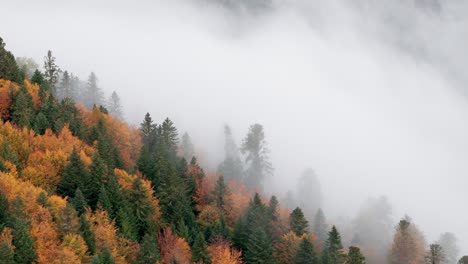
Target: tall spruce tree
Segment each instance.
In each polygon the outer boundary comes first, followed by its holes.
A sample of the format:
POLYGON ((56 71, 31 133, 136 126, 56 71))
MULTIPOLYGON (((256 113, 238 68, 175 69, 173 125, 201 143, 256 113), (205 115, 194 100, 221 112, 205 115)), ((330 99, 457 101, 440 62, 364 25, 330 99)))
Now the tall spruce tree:
POLYGON ((34 105, 31 94, 27 90, 23 85, 22 85, 17 93, 13 96, 13 100, 11 108, 11 115, 12 121, 21 127, 31 128, 35 118, 35 110, 34 105))
POLYGON ((11 52, 6 50, 5 47, 6 44, 4 43, 2 38, 0 36, 0 79, 4 79, 14 81, 19 83, 21 80, 21 76, 19 68, 17 64, 14 56, 11 52))
MULTIPOLYGON (((64 196, 74 197, 75 192, 77 188, 84 189, 89 186, 84 186, 84 182, 88 182, 89 177, 89 173, 86 168, 77 150, 73 148, 73 150, 69 157, 69 162, 63 171, 62 176, 57 188, 57 193, 64 196)), ((82 191, 86 194, 87 192, 82 191)))
POLYGON ((104 96, 102 91, 100 87, 98 87, 98 79, 95 73, 91 72, 88 78, 88 81, 86 87, 86 92, 85 105, 90 109, 91 109, 95 106, 99 106, 103 104, 103 98, 104 96))
POLYGON ((328 226, 326 222, 325 216, 322 210, 322 209, 319 208, 316 213, 314 219, 313 223, 312 228, 313 233, 317 235, 321 242, 324 244, 328 237, 327 229, 328 231, 328 226))
POLYGON ((159 251, 159 246, 156 234, 148 233, 146 233, 143 238, 139 251, 137 254, 135 263, 139 264, 156 263, 161 259, 159 251))
POLYGON ((442 264, 444 263, 446 259, 444 251, 442 247, 438 244, 431 244, 430 246, 429 244, 429 249, 427 252, 425 257, 426 263, 431 264, 442 264))
POLYGON ((302 211, 299 207, 297 207, 291 212, 290 216, 289 221, 290 228, 296 235, 301 236, 306 233, 308 233, 308 227, 309 229, 308 221, 306 220, 304 215, 302 211))
POLYGON ((118 95, 116 91, 113 91, 111 95, 108 100, 107 105, 108 110, 111 115, 119 119, 123 119, 123 114, 120 96, 118 95))
POLYGON ((202 233, 200 232, 196 237, 193 244, 192 249, 192 261, 196 263, 212 264, 211 263, 211 259, 208 251, 206 242, 202 233))
POLYGON ((52 94, 56 95, 56 86, 59 80, 59 75, 61 71, 59 67, 58 67, 56 63, 56 59, 53 55, 51 50, 48 50, 47 54, 44 58, 44 76, 49 88, 51 89, 52 93, 52 94))
POLYGON ((344 257, 342 252, 343 248, 341 240, 341 237, 336 227, 334 226, 333 225, 331 230, 328 234, 328 238, 325 245, 325 249, 322 255, 322 263, 325 264, 340 264, 344 262, 344 257))
POLYGON ((348 253, 346 257, 346 264, 364 264, 366 263, 365 258, 360 251, 360 248, 358 247, 351 246, 349 249, 348 253))
POLYGON ((299 248, 296 254, 294 261, 295 264, 317 264, 319 263, 318 258, 315 253, 313 245, 308 238, 302 238, 300 245, 299 243, 299 248))
POLYGON ((259 124, 255 124, 250 126, 249 131, 244 140, 241 148, 241 152, 247 156, 245 160, 247 166, 245 182, 248 187, 253 188, 261 188, 261 184, 264 178, 272 174, 273 170, 268 154, 269 152, 265 138, 263 126, 259 124))
POLYGON ((186 132, 185 132, 182 137, 182 141, 180 147, 180 151, 182 155, 187 161, 190 160, 191 160, 195 153, 194 152, 194 147, 191 140, 190 135, 186 132))
POLYGON ((234 179, 241 180, 243 175, 243 169, 241 160, 239 154, 239 150, 234 140, 232 135, 231 128, 227 125, 225 125, 224 129, 225 143, 224 148, 225 154, 225 158, 223 162, 219 165, 218 169, 218 173, 224 176, 228 182, 234 179))

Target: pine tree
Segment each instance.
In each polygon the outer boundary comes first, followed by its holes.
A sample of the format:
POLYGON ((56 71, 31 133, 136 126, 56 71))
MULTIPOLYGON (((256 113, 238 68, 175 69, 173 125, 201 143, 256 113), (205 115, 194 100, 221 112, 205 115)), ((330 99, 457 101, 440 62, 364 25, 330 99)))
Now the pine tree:
POLYGON ((459 250, 457 244, 457 239, 453 233, 451 233, 447 232, 442 234, 437 242, 443 249, 445 255, 445 259, 444 264, 449 264, 456 263, 459 252, 459 250))
POLYGON ((115 262, 112 256, 110 251, 109 251, 108 247, 104 247, 104 249, 96 256, 92 259, 91 264, 115 264, 115 262))
POLYGON ((316 234, 323 244, 327 239, 328 235, 327 232, 328 226, 323 212, 322 209, 319 208, 314 218, 312 229, 313 233, 316 234))
POLYGON ((129 194, 129 198, 128 201, 132 206, 133 211, 133 215, 135 218, 138 237, 139 239, 143 238, 144 234, 148 231, 148 217, 153 213, 150 204, 146 195, 146 190, 141 181, 138 177, 133 183, 132 189, 129 194))
POLYGON ((85 103, 88 108, 91 109, 95 106, 100 106, 103 102, 103 93, 101 89, 97 86, 98 79, 95 74, 94 72, 91 72, 89 76, 86 88, 86 96, 85 103))
POLYGON ((227 181, 234 179, 241 180, 243 175, 243 169, 241 160, 239 154, 239 150, 234 140, 232 135, 231 128, 226 124, 224 128, 225 142, 224 148, 225 152, 225 158, 223 162, 219 165, 218 170, 219 174, 223 175, 227 181))
POLYGON ((187 160, 191 160, 195 153, 194 152, 194 147, 191 141, 191 139, 188 133, 186 132, 185 132, 182 137, 182 141, 180 147, 180 151, 183 157, 187 160))
POLYGON ((297 264, 319 264, 318 259, 314 250, 313 244, 307 238, 303 238, 300 243, 298 251, 297 251, 294 263, 297 264))
POLYGON ((308 221, 306 220, 302 210, 298 207, 292 211, 290 215, 289 222, 291 230, 299 236, 301 236, 306 233, 308 233, 308 221))
POLYGON ((28 128, 32 127, 32 123, 34 122, 35 114, 35 110, 33 101, 32 97, 24 86, 22 85, 20 89, 16 95, 14 95, 12 104, 11 109, 11 117, 13 122, 19 126, 28 128))
POLYGON ((75 192, 74 196, 70 201, 74 207, 77 211, 79 216, 83 214, 89 206, 86 199, 83 194, 80 188, 77 188, 75 192))
POLYGON ((34 121, 33 126, 35 132, 40 135, 43 135, 48 127, 49 127, 49 123, 47 117, 41 112, 39 112, 36 116, 34 121))
POLYGON ((196 236, 192 248, 192 261, 196 263, 200 262, 202 263, 209 264, 211 263, 211 259, 208 251, 206 242, 201 232, 196 236))
POLYGON ((113 91, 109 99, 108 100, 107 106, 111 115, 119 119, 123 119, 123 115, 121 101, 119 95, 115 92, 117 91, 113 91))
POLYGON ((2 38, 0 36, 0 79, 2 79, 11 80, 19 83, 21 80, 21 76, 20 71, 16 62, 14 55, 10 52, 5 49, 5 43, 4 43, 2 38))
POLYGON ((80 225, 80 232, 87 246, 90 255, 94 254, 94 253, 96 249, 96 240, 94 234, 91 229, 91 226, 88 220, 86 219, 84 214, 82 214, 79 221, 80 225))
POLYGON ((143 121, 140 125, 140 134, 141 132, 143 146, 147 146, 148 148, 148 154, 150 154, 154 152, 154 148, 156 144, 157 130, 157 126, 153 121, 149 113, 146 113, 146 114, 143 121))
POLYGON ((334 225, 331 230, 328 234, 328 239, 327 239, 324 252, 322 256, 322 263, 327 264, 338 264, 343 263, 343 256, 342 252, 341 252, 343 248, 341 240, 341 237, 338 231, 334 225))
POLYGON ((73 197, 77 188, 83 189, 86 188, 83 184, 83 179, 89 179, 89 175, 82 160, 81 159, 79 154, 77 150, 73 149, 72 153, 70 155, 68 164, 65 168, 62 174, 61 180, 57 188, 57 193, 63 195, 61 196, 66 196, 73 197))
POLYGON ((137 255, 136 259, 136 263, 139 264, 156 263, 161 259, 159 251, 159 247, 158 242, 156 235, 150 232, 145 234, 141 243, 140 249, 137 255))
POLYGON ((91 208, 95 209, 97 203, 103 190, 101 188, 103 180, 106 179, 107 169, 101 157, 98 152, 93 155, 92 162, 91 167, 90 165, 89 181, 85 183, 84 190, 84 194, 87 200, 91 207, 91 208))
POLYGON ((312 218, 317 210, 321 207, 322 203, 322 193, 320 183, 316 174, 311 168, 304 170, 304 171, 298 181, 297 190, 297 198, 299 205, 302 209, 305 215, 308 219, 312 218))
POLYGON ((0 148, 0 158, 4 160, 2 161, 8 161, 14 164, 15 166, 19 168, 21 164, 20 163, 17 154, 10 148, 10 144, 6 141, 4 141, 0 148))
POLYGON ((112 204, 109 198, 106 188, 103 186, 102 185, 98 196, 97 208, 101 208, 107 211, 109 216, 111 217, 112 216, 114 211, 113 210, 112 204))
POLYGON ((14 259, 16 263, 21 264, 26 264, 33 263, 36 259, 36 254, 35 250, 33 246, 34 242, 33 238, 30 236, 28 224, 18 218, 13 221, 13 238, 12 243, 15 248, 14 259))
POLYGON ((268 223, 267 230, 269 235, 272 239, 273 242, 276 242, 280 240, 284 232, 281 221, 280 216, 278 211, 279 203, 275 195, 270 198, 269 204, 267 208, 267 215, 268 223))
POLYGON ((15 260, 14 259, 14 250, 8 243, 4 242, 0 242, 0 264, 16 264, 15 260))
POLYGON ((445 262, 446 258, 445 259, 445 254, 442 247, 438 244, 432 244, 429 246, 429 250, 427 252, 425 257, 426 263, 431 264, 441 264, 445 262))
POLYGON ((178 134, 177 129, 169 118, 166 118, 162 124, 161 127, 161 137, 163 145, 168 153, 169 154, 169 158, 174 158, 176 154, 178 141, 178 134))
POLYGON ((125 206, 120 207, 118 211, 117 210, 116 219, 117 225, 119 228, 120 233, 125 237, 131 240, 136 241, 138 238, 136 223, 131 211, 131 210, 128 205, 123 205, 125 206))
POLYGON ((246 162, 248 167, 246 173, 246 177, 245 182, 248 187, 253 188, 261 188, 261 184, 265 177, 271 175, 273 171, 271 163, 269 160, 267 145, 264 134, 263 127, 259 124, 255 124, 250 126, 248 134, 244 140, 241 148, 241 152, 246 155, 246 162))
POLYGON ((349 249, 348 253, 346 257, 346 264, 364 264, 366 263, 365 258, 361 253, 359 247, 350 246, 349 249))
POLYGON ((56 94, 56 86, 59 79, 59 75, 61 71, 57 65, 56 64, 56 58, 52 55, 52 51, 50 49, 47 53, 47 56, 44 57, 44 69, 45 74, 44 75, 46 83, 47 81, 48 86, 51 90, 54 95, 56 94))
POLYGON ((8 199, 2 191, 0 188, 0 231, 5 223, 6 223, 8 215, 9 203, 8 199))
POLYGON ((216 200, 216 205, 220 210, 224 210, 224 207, 226 203, 225 198, 226 200, 226 197, 229 193, 229 191, 226 185, 225 186, 224 177, 221 175, 220 175, 216 183, 215 188, 213 192, 216 200))
POLYGON ((75 94, 74 86, 72 84, 72 78, 68 72, 69 71, 64 71, 59 85, 58 86, 57 93, 57 97, 62 100, 66 98, 72 99, 76 97, 75 94))

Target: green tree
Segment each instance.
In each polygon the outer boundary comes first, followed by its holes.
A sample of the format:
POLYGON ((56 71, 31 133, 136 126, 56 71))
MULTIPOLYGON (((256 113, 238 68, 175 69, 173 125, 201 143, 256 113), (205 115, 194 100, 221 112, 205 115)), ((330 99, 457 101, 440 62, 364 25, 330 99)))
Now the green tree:
POLYGON ((98 79, 95 73, 91 72, 88 78, 88 80, 86 88, 86 92, 85 105, 90 109, 91 109, 95 106, 100 106, 103 102, 103 94, 102 89, 98 87, 97 82, 98 84, 98 79))
POLYGON ((346 257, 346 264, 364 264, 366 263, 365 258, 360 251, 359 247, 357 247, 351 246, 350 248, 349 246, 349 251, 346 257))
POLYGON ((0 264, 16 264, 14 258, 14 249, 9 245, 5 242, 0 242, 0 264))
POLYGON ((114 210, 113 212, 113 207, 108 195, 106 188, 103 186, 102 185, 98 196, 98 198, 97 207, 101 208, 107 211, 109 215, 109 217, 112 217, 114 210))
POLYGON ((426 263, 431 264, 441 264, 445 262, 446 258, 445 259, 445 254, 443 248, 438 244, 432 244, 429 246, 429 250, 427 252, 425 257, 426 263))
POLYGON ((314 219, 313 223, 312 228, 313 233, 317 235, 321 242, 323 242, 323 243, 327 240, 328 234, 327 235, 328 226, 326 222, 325 216, 322 210, 322 209, 319 208, 316 213, 314 219))
POLYGON ((209 264, 211 263, 211 259, 208 251, 206 242, 201 232, 196 236, 192 248, 192 261, 196 263, 200 262, 201 263, 209 264))
POLYGON ((54 95, 56 94, 56 86, 58 82, 60 73, 61 71, 59 67, 58 67, 56 63, 56 59, 53 55, 51 50, 48 50, 47 54, 48 55, 44 57, 44 78, 48 85, 54 95))
POLYGON ((141 243, 140 249, 137 255, 136 259, 136 263, 139 264, 155 263, 161 259, 159 251, 159 246, 156 234, 152 234, 151 232, 145 234, 141 243))
POLYGON ((313 244, 306 238, 302 238, 300 245, 299 243, 299 248, 296 254, 294 262, 296 264, 319 264, 318 259, 314 250, 313 244))
POLYGON ((338 264, 343 263, 344 259, 342 252, 343 246, 342 247, 341 237, 338 231, 334 225, 331 230, 328 234, 328 238, 326 242, 324 252, 322 256, 322 263, 325 264, 338 264))
POLYGON ((191 138, 187 132, 185 132, 182 137, 182 141, 180 147, 180 152, 181 152, 183 157, 187 160, 191 160, 192 158, 195 154, 194 152, 194 148, 191 138))
POLYGON ((301 236, 306 233, 308 233, 308 226, 309 228, 308 222, 305 218, 305 217, 302 211, 299 207, 297 207, 291 212, 289 220, 289 224, 291 229, 296 235, 301 236))
POLYGON ((35 110, 33 101, 31 96, 25 87, 22 84, 19 90, 13 97, 11 109, 12 116, 11 114, 12 121, 21 127, 25 127, 30 128, 34 120, 35 114, 35 110))
POLYGON ((119 95, 115 92, 117 91, 113 91, 109 99, 108 98, 107 106, 111 115, 119 119, 123 119, 123 115, 121 101, 119 95))
POLYGON ((226 203, 226 197, 229 193, 229 190, 227 186, 225 185, 224 178, 222 175, 220 175, 216 183, 215 188, 213 191, 213 193, 215 197, 216 205, 220 210, 224 210, 224 207, 226 203))
POLYGON ((92 162, 90 169, 90 175, 89 179, 84 187, 84 194, 92 209, 94 209, 103 191, 101 186, 104 179, 107 179, 106 174, 107 176, 107 169, 98 151, 93 155, 92 162))
POLYGON ((94 253, 96 249, 96 240, 94 234, 91 229, 91 226, 88 220, 86 219, 84 214, 81 216, 79 220, 80 226, 80 232, 88 248, 90 255, 94 254, 94 253))
POLYGON ((43 135, 48 127, 49 127, 49 123, 47 117, 41 112, 39 112, 36 116, 35 118, 33 127, 35 132, 40 135, 43 135))
POLYGON ((223 175, 227 181, 234 179, 241 180, 243 175, 243 169, 241 160, 239 154, 239 150, 234 140, 232 135, 231 128, 227 125, 225 125, 224 129, 225 143, 224 148, 225 154, 225 158, 223 162, 219 165, 218 170, 219 174, 223 175))
POLYGON ((60 83, 57 88, 57 97, 62 100, 66 98, 68 98, 72 99, 76 97, 76 91, 73 89, 75 88, 73 84, 72 83, 72 76, 67 72, 69 71, 64 71, 62 75, 62 77, 60 83))
POLYGON ((34 242, 33 238, 29 235, 29 227, 27 223, 20 219, 16 218, 13 222, 13 238, 12 243, 15 248, 14 259, 16 263, 21 264, 26 264, 33 263, 36 259, 36 254, 35 250, 33 246, 34 242))
POLYGON ((174 158, 176 154, 178 142, 178 132, 176 127, 175 127, 173 122, 168 118, 167 117, 161 125, 161 135, 162 143, 166 150, 169 158, 174 158))
POLYGON ((64 196, 74 197, 75 192, 77 188, 81 188, 86 198, 86 191, 83 191, 86 187, 84 186, 83 182, 88 182, 89 177, 89 173, 85 167, 84 163, 83 163, 77 150, 73 149, 72 153, 70 154, 69 161, 62 174, 62 176, 57 188, 57 193, 64 196))
POLYGON ((245 182, 248 187, 253 188, 261 188, 261 184, 265 177, 272 174, 273 170, 268 154, 269 152, 265 138, 263 126, 259 124, 255 124, 250 126, 249 131, 241 147, 241 152, 246 155, 246 160, 247 166, 245 182))
POLYGON ((4 79, 11 80, 16 82, 20 82, 21 80, 21 74, 13 54, 5 49, 5 43, 4 43, 2 38, 0 36, 0 79, 4 79))
POLYGON ((86 199, 83 194, 80 188, 77 188, 75 192, 74 197, 71 199, 70 200, 71 203, 77 211, 78 213, 78 215, 82 215, 86 210, 89 206, 86 199))
POLYGON ((138 238, 137 230, 135 220, 132 214, 131 210, 128 205, 123 205, 125 206, 120 207, 118 211, 117 212, 116 219, 117 225, 119 228, 120 233, 125 237, 131 240, 136 241, 138 238))
POLYGON ((115 262, 108 248, 107 247, 103 247, 105 248, 96 256, 92 259, 91 264, 115 264, 115 262))
POLYGON ((4 141, 0 148, 0 158, 4 160, 2 161, 8 161, 12 163, 18 167, 21 167, 17 154, 10 148, 10 144, 6 141, 4 141))

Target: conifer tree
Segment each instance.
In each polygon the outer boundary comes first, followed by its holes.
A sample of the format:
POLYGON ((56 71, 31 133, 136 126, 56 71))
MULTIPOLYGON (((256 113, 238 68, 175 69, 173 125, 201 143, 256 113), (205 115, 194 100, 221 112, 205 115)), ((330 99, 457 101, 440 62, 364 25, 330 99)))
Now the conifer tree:
POLYGON ((158 242, 156 235, 151 233, 146 233, 141 243, 140 249, 138 253, 136 259, 136 263, 138 264, 155 263, 161 259, 159 251, 159 247, 158 242))
POLYGON ((61 71, 59 67, 56 64, 56 59, 53 55, 51 50, 47 51, 47 56, 44 57, 44 78, 52 92, 52 94, 56 95, 56 86, 59 79, 59 75, 61 71))
POLYGON ((61 79, 60 83, 57 88, 57 97, 62 100, 66 98, 72 99, 76 97, 75 94, 74 86, 72 84, 72 76, 67 72, 69 71, 64 71, 61 79))
POLYGON ((191 139, 188 133, 186 132, 185 132, 182 137, 182 141, 180 147, 180 151, 183 157, 187 160, 191 160, 195 153, 194 152, 194 147, 191 141, 191 139))
POLYGON ((443 248, 438 244, 432 244, 429 246, 429 250, 427 252, 425 257, 426 263, 431 264, 441 264, 445 262, 446 258, 445 259, 445 254, 443 248))
POLYGON ((468 256, 463 256, 458 262, 458 264, 468 264, 468 256))
POLYGON ((96 256, 92 259, 91 264, 115 264, 115 262, 108 247, 104 247, 102 251, 96 256))
POLYGON ((111 115, 119 119, 123 119, 123 115, 121 101, 119 95, 115 92, 117 91, 113 91, 111 95, 108 100, 107 106, 111 115))
POLYGON ((1 189, 0 190, 0 231, 5 223, 6 223, 8 214, 9 204, 8 198, 5 195, 1 189))
POLYGON ((14 81, 19 83, 21 80, 21 76, 20 71, 16 62, 14 55, 10 52, 5 49, 5 43, 4 43, 2 38, 0 36, 0 79, 4 79, 14 81))
POLYGON ((87 246, 90 255, 94 254, 94 253, 96 249, 96 239, 93 232, 92 232, 90 223, 89 222, 86 218, 84 214, 82 214, 79 221, 80 225, 80 232, 87 246))
POLYGON ((200 262, 201 263, 209 264, 211 263, 211 259, 208 251, 206 242, 201 232, 196 236, 192 248, 192 261, 196 263, 200 262))
POLYGON ((0 264, 16 264, 15 260, 14 259, 14 248, 4 241, 2 243, 0 240, 0 264))
POLYGON ((48 127, 49 127, 49 123, 47 117, 41 112, 39 112, 34 119, 33 128, 36 133, 40 135, 43 135, 48 127))
POLYGON ((75 192, 74 196, 70 201, 74 207, 77 211, 79 216, 83 214, 89 206, 86 199, 83 194, 80 188, 77 188, 75 192))
POLYGON ((308 221, 306 220, 302 210, 298 207, 291 212, 289 220, 290 227, 293 232, 297 234, 295 235, 301 236, 306 233, 308 233, 308 221))
MULTIPOLYGON (((95 208, 99 198, 103 191, 101 187, 102 186, 102 182, 106 179, 107 169, 102 159, 98 152, 93 155, 92 159, 92 163, 90 167, 89 180, 84 187, 84 194, 87 200, 91 207, 91 208, 95 208)), ((103 202, 105 201, 100 201, 103 202)))
POLYGON ((98 87, 97 82, 98 84, 98 79, 95 73, 91 72, 88 78, 88 80, 86 88, 86 94, 85 103, 88 108, 91 109, 95 106, 97 107, 103 103, 103 94, 102 90, 98 87))
POLYGON ((224 147, 225 153, 225 158, 223 162, 219 165, 218 170, 219 174, 223 175, 227 181, 234 179, 241 180, 243 175, 243 169, 241 160, 239 154, 239 150, 234 140, 232 135, 231 128, 227 125, 225 125, 224 129, 225 143, 224 147))
POLYGON ((316 213, 314 219, 312 229, 313 233, 316 234, 323 244, 327 239, 328 237, 327 231, 328 227, 323 211, 319 208, 316 213))
POLYGON ((338 231, 334 225, 331 230, 328 234, 328 238, 326 242, 325 249, 322 255, 322 263, 325 264, 338 264, 343 263, 344 259, 342 252, 341 252, 343 248, 341 240, 341 237, 338 231))
POLYGON ((11 109, 11 117, 13 122, 19 126, 28 128, 32 127, 34 121, 35 115, 35 110, 33 101, 32 97, 24 86, 22 85, 20 89, 16 95, 14 95, 12 104, 11 109))
POLYGON ((245 182, 248 187, 253 188, 261 188, 261 184, 265 177, 271 175, 273 171, 271 163, 269 160, 267 145, 264 134, 263 127, 259 124, 255 124, 250 126, 248 134, 244 140, 241 148, 241 152, 246 155, 246 160, 247 165, 246 176, 245 182))
POLYGON ((299 245, 299 248, 296 254, 294 263, 297 264, 319 264, 318 259, 314 250, 313 244, 311 243, 309 239, 305 238, 304 237, 299 245))
POLYGON ((140 178, 136 178, 133 183, 132 189, 129 194, 129 198, 128 201, 132 206, 133 211, 133 215, 135 218, 138 237, 139 239, 143 238, 144 234, 148 231, 148 217, 153 213, 150 204, 146 195, 146 190, 142 183, 140 178))
POLYGON ((455 235, 452 233, 448 232, 442 234, 437 242, 442 248, 444 252, 445 258, 444 264, 447 264, 456 263, 459 255, 459 249, 457 245, 457 239, 455 235))
POLYGON ((36 260, 37 256, 36 257, 36 252, 33 246, 34 242, 33 238, 29 235, 29 227, 27 223, 20 219, 16 218, 13 222, 13 238, 12 243, 15 248, 14 255, 14 259, 16 263, 21 264, 27 264, 32 263, 36 260))
POLYGON ((215 188, 213 192, 215 197, 216 205, 220 210, 224 210, 224 207, 226 203, 225 198, 226 200, 226 195, 230 194, 229 193, 229 191, 226 185, 225 186, 224 178, 221 174, 216 182, 215 188))
POLYGON ((174 158, 176 154, 178 141, 178 134, 177 129, 169 118, 166 118, 162 124, 161 125, 161 137, 163 145, 164 146, 169 158, 174 158))
POLYGON ((365 258, 360 251, 360 248, 358 247, 351 246, 349 249, 348 253, 346 257, 346 264, 364 264, 366 263, 365 258))
POLYGON ((124 205, 118 209, 116 216, 116 221, 119 228, 120 233, 125 237, 131 240, 136 241, 138 238, 136 223, 131 211, 131 210, 128 205, 124 205))
POLYGON ((101 186, 101 187, 98 198, 97 207, 101 208, 107 211, 110 218, 113 214, 114 213, 111 201, 110 201, 106 188, 103 186, 101 186))
POLYGON ((20 163, 17 154, 10 148, 10 144, 6 141, 4 141, 0 148, 0 158, 4 160, 2 161, 8 161, 14 164, 18 167, 20 167, 21 164, 20 163))
POLYGON ((61 179, 57 188, 57 193, 61 194, 62 196, 66 196, 73 197, 77 188, 83 189, 87 187, 83 186, 83 182, 85 182, 89 179, 89 175, 87 170, 77 150, 73 149, 72 153, 70 155, 68 164, 63 171, 61 179))
POLYGON ((275 195, 270 198, 269 204, 267 208, 267 216, 268 222, 267 231, 273 242, 276 242, 280 240, 284 232, 281 221, 280 216, 278 212, 279 203, 275 195))

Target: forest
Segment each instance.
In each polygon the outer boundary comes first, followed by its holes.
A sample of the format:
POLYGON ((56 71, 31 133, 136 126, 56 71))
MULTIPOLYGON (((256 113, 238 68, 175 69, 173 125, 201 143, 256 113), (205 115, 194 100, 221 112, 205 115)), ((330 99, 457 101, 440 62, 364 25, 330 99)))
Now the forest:
POLYGON ((265 128, 260 124, 251 124, 241 144, 237 144, 228 125, 224 127, 224 160, 215 171, 205 171, 197 160, 197 153, 188 133, 180 134, 170 117, 156 122, 149 113, 142 113, 142 120, 138 127, 126 123, 119 95, 114 91, 106 98, 96 73, 90 73, 86 81, 59 67, 51 50, 47 52, 41 66, 31 59, 14 56, 0 37, 0 264, 53 263, 175 263, 238 264, 242 263, 351 264, 375 263, 404 264, 468 264, 468 256, 462 256, 458 249, 456 235, 446 232, 436 241, 427 242, 422 231, 409 216, 403 216, 396 226, 388 217, 390 205, 384 197, 370 201, 352 225, 343 226, 327 219, 320 205, 314 170, 306 170, 300 180, 304 189, 298 193, 300 202, 294 202, 292 197, 287 198, 267 195, 262 186, 273 173, 273 165, 270 160, 265 128), (389 227, 393 235, 388 240, 380 234, 389 227))

